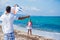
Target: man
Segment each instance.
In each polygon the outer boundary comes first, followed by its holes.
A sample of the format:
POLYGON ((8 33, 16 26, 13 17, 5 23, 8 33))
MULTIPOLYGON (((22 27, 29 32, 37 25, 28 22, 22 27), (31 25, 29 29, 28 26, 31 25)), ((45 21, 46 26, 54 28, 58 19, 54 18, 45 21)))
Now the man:
POLYGON ((2 24, 2 28, 4 35, 4 40, 14 40, 14 32, 12 22, 13 24, 13 18, 12 20, 13 15, 10 14, 11 10, 11 7, 9 6, 6 7, 6 12, 1 16, 2 24), (11 18, 11 16, 12 16, 12 17, 11 18))
MULTIPOLYGON (((2 22, 2 28, 4 35, 4 40, 15 40, 14 32, 13 23, 13 22, 16 17, 15 16, 16 13, 11 13, 11 7, 9 6, 6 7, 6 11, 0 18, 0 19, 2 22)), ((21 19, 29 18, 31 16, 26 16, 17 18, 18 19, 20 20, 21 19)))

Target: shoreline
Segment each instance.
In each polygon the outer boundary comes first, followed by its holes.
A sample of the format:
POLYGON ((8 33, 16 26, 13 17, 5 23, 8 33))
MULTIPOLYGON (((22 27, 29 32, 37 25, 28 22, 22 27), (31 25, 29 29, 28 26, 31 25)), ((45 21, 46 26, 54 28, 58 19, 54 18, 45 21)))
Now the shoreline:
MULTIPOLYGON (((50 32, 38 30, 32 29, 32 34, 45 37, 48 38, 56 40, 60 40, 60 33, 50 32)), ((27 29, 26 28, 15 25, 14 24, 15 27, 14 28, 18 29, 16 30, 20 30, 26 32, 27 32, 27 29)))
MULTIPOLYGON (((36 35, 32 34, 34 35, 29 35, 25 32, 20 30, 15 29, 16 27, 14 29, 15 35, 15 40, 52 40, 54 39, 47 38, 43 36, 36 35)), ((0 34, 0 40, 3 40, 3 35, 1 27, 1 24, 0 27, 0 32, 1 36, 0 34)))
MULTIPOLYGON (((38 30, 44 32, 53 33, 60 34, 60 32, 59 32, 47 31, 37 29, 31 28, 34 30, 38 30)), ((19 26, 21 25, 18 25, 14 24, 15 27, 19 28, 25 28, 25 30, 28 28, 25 27, 20 26, 22 27, 19 26), (17 26, 18 26, 18 27, 17 27, 17 26)))

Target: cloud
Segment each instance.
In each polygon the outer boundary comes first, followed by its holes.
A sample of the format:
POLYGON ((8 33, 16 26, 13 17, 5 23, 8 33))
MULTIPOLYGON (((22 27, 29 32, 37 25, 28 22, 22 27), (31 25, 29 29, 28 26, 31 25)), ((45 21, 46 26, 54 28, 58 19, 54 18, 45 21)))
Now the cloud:
POLYGON ((23 10, 27 11, 31 11, 36 12, 40 11, 40 9, 36 7, 24 6, 22 6, 23 10))
POLYGON ((27 1, 34 2, 38 0, 36 0, 29 0, 27 1))
POLYGON ((40 9, 35 7, 31 7, 31 10, 34 11, 40 11, 40 9))
POLYGON ((8 1, 9 0, 0 0, 0 7, 3 7, 8 1))
MULTIPOLYGON (((41 11, 40 8, 36 7, 28 6, 19 6, 22 7, 22 11, 24 11, 22 13, 27 15, 35 15, 36 13, 41 11), (32 14, 32 13, 33 13, 34 14, 32 14)), ((19 14, 20 14, 20 13, 19 12, 19 14)))
POLYGON ((0 10, 4 8, 2 7, 4 7, 6 2, 8 2, 8 0, 0 0, 0 10))
POLYGON ((50 13, 55 13, 55 10, 49 10, 50 13))
POLYGON ((7 0, 3 1, 5 0, 1 0, 0 2, 1 4, 0 5, 4 4, 9 1, 7 0))

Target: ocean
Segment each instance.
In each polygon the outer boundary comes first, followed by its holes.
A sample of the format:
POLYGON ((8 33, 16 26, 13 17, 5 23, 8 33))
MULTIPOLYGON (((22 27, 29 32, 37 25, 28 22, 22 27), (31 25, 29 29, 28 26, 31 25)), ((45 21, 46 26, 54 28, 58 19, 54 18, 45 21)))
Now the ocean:
MULTIPOLYGON (((55 32, 60 33, 60 16, 30 16, 30 18, 32 22, 32 28, 38 30, 46 31, 51 32, 55 32)), ((16 20, 15 19, 14 24, 19 25, 23 27, 26 27, 28 22, 29 18, 27 18, 23 20, 16 20)))
MULTIPOLYGON (((32 22, 32 34, 41 36, 54 39, 55 40, 60 40, 60 16, 30 16, 30 18, 32 22)), ((26 27, 29 20, 29 18, 27 18, 23 20, 14 20, 14 24, 13 22, 14 26, 14 28, 15 28, 22 31, 27 32, 27 31, 26 27)), ((23 15, 17 14, 16 16, 18 17, 23 15)), ((1 13, 3 12, 0 12, 0 17, 2 14, 1 13)), ((24 14, 23 16, 25 16, 24 14)), ((1 24, 1 20, 0 22, 1 24)))
MULTIPOLYGON (((46 31, 51 32, 55 32, 60 33, 60 16, 30 16, 30 18, 32 22, 32 28, 38 30, 46 31)), ((25 28, 26 28, 27 24, 29 20, 29 18, 27 18, 23 20, 14 20, 14 24, 17 25, 19 25, 25 28)), ((17 14, 16 16, 19 17, 20 16, 24 16, 22 15, 17 14)), ((3 12, 0 12, 0 16, 1 16, 3 12)))
MULTIPOLYGON (((30 16, 30 18, 32 22, 32 28, 38 30, 46 31, 51 32, 56 32, 60 33, 60 16, 30 16)), ((29 18, 27 18, 23 20, 14 20, 14 24, 17 25, 19 25, 23 27, 26 27, 29 20, 29 18)), ((21 15, 18 14, 15 16, 19 17, 21 15)), ((0 12, 0 16, 1 16, 3 12, 0 12)), ((22 14, 21 16, 23 16, 22 14)))

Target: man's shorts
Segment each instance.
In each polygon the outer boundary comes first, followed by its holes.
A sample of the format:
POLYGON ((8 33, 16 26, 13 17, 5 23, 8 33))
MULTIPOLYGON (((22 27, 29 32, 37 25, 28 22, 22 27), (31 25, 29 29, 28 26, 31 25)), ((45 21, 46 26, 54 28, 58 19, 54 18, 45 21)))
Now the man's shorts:
POLYGON ((15 40, 14 32, 10 33, 8 33, 4 34, 4 40, 15 40))

